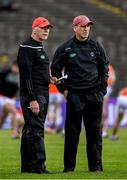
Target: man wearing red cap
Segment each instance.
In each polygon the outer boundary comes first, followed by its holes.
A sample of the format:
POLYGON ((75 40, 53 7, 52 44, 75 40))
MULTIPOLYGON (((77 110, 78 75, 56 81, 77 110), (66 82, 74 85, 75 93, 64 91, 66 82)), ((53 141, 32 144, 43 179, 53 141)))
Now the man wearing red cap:
POLYGON ((24 117, 25 123, 22 133, 21 146, 21 172, 40 173, 38 174, 45 173, 50 173, 46 170, 45 161, 46 159, 44 141, 44 125, 47 109, 49 99, 49 95, 48 88, 50 81, 56 81, 53 77, 50 79, 49 70, 49 60, 45 51, 42 44, 42 41, 47 40, 50 30, 52 26, 47 19, 42 17, 38 17, 33 21, 32 26, 32 33, 30 38, 29 38, 23 43, 20 46, 18 54, 18 63, 20 74, 20 87, 21 105, 24 117))
POLYGON ((74 18, 73 23, 73 30, 75 34, 71 39, 64 43, 56 50, 51 67, 51 71, 52 75, 57 77, 57 78, 61 77, 63 68, 68 77, 68 78, 57 85, 58 89, 62 92, 67 100, 66 112, 65 133, 64 161, 64 172, 70 172, 74 171, 76 164, 76 159, 77 149, 79 141, 79 136, 81 131, 82 119, 84 124, 86 132, 87 149, 88 167, 90 172, 100 172, 103 170, 102 165, 102 128, 101 123, 103 98, 106 93, 108 73, 108 61, 104 50, 102 46, 95 40, 90 38, 89 35, 91 26, 93 23, 87 16, 81 15, 74 18))

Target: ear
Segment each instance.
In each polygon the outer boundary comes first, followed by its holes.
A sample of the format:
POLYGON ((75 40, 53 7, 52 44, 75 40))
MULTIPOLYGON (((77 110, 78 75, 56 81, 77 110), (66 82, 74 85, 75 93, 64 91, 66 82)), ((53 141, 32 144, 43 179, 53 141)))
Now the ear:
POLYGON ((33 31, 34 35, 36 33, 36 29, 34 27, 33 31))
POLYGON ((74 33, 75 32, 77 32, 77 26, 73 26, 74 33))
POLYGON ((36 34, 37 27, 36 27, 32 29, 32 33, 35 34, 36 34))

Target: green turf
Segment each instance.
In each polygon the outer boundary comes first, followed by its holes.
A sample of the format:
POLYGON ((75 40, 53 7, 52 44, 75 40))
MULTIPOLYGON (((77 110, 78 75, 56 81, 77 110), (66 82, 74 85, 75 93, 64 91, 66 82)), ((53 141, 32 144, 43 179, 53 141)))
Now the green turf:
POLYGON ((74 173, 62 173, 63 167, 63 150, 64 138, 61 137, 60 134, 54 135, 47 135, 47 133, 45 137, 46 147, 47 159, 46 164, 49 170, 53 172, 54 173, 50 175, 46 175, 42 174, 40 175, 36 174, 20 173, 20 140, 12 140, 10 137, 10 131, 6 130, 0 130, 0 179, 127 179, 127 136, 126 129, 120 129, 119 133, 120 139, 117 141, 111 141, 108 139, 104 139, 103 142, 103 160, 104 172, 100 174, 94 173, 90 173, 88 172, 86 156, 85 149, 85 137, 84 128, 81 134, 80 141, 80 142, 78 150, 77 161, 77 165, 74 173))

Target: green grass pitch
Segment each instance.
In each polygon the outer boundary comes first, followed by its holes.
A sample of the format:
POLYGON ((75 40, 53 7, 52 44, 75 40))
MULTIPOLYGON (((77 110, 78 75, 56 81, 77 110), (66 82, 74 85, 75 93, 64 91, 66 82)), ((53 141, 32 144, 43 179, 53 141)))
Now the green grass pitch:
MULTIPOLYGON (((127 130, 126 128, 124 129, 120 129, 119 133, 120 139, 117 141, 110 141, 108 138, 103 140, 103 162, 104 172, 99 174, 100 173, 90 173, 88 172, 87 163, 86 153, 85 146, 86 148, 85 141, 85 132, 83 128, 82 131, 79 144, 77 158, 77 163, 76 167, 75 172, 71 173, 62 173, 63 167, 63 151, 64 139, 60 134, 50 135, 46 134, 45 137, 46 150, 47 158, 46 164, 48 168, 53 174, 46 175, 44 174, 36 174, 20 173, 20 140, 14 140, 10 138, 10 131, 8 130, 0 130, 0 179, 127 179, 127 130)), ((109 130, 109 134, 111 134, 111 130, 109 130)))

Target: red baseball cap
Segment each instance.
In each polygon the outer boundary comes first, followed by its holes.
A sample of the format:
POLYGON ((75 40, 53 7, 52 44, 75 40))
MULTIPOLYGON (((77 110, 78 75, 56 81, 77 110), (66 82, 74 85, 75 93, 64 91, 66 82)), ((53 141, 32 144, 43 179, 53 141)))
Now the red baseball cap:
POLYGON ((53 27, 48 20, 49 19, 47 19, 43 17, 39 17, 35 19, 34 20, 32 24, 32 28, 39 27, 43 27, 41 28, 48 26, 53 27))
POLYGON ((93 23, 87 16, 83 15, 78 15, 80 16, 76 16, 73 20, 73 25, 76 26, 77 25, 84 26, 89 25, 87 24, 93 25, 93 23))

